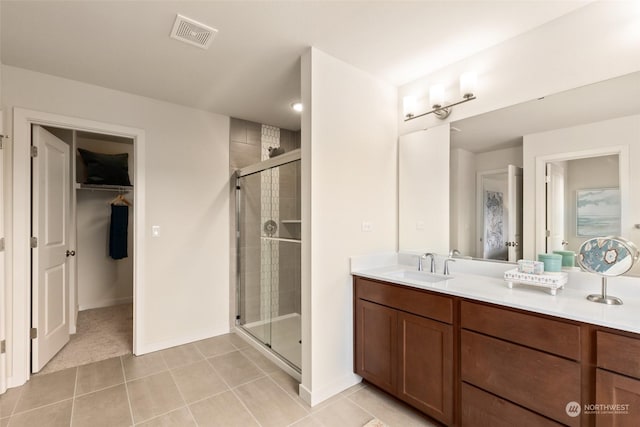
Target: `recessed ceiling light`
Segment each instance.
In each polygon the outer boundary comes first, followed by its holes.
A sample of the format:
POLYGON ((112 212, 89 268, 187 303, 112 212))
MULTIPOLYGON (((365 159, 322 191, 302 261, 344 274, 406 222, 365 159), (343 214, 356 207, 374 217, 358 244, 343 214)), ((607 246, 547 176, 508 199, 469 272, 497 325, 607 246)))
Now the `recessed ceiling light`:
POLYGON ((297 112, 302 112, 303 110, 303 104, 300 102, 294 102, 296 103, 292 103, 291 106, 292 109, 297 112))

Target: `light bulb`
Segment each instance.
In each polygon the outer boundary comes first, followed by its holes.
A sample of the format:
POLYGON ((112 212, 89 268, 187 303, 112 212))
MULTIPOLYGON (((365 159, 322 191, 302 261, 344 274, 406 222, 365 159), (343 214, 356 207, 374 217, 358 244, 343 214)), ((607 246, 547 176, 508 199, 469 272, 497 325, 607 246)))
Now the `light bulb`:
POLYGON ((300 102, 294 102, 296 103, 292 103, 291 106, 292 109, 297 112, 302 112, 303 110, 303 104, 300 102))
POLYGON ((403 108, 404 116, 407 117, 412 117, 415 115, 417 104, 417 100, 416 96, 412 95, 408 95, 410 96, 405 96, 403 99, 403 108))
POLYGON ((460 91, 464 98, 469 98, 474 96, 476 88, 477 78, 476 73, 472 72, 468 72, 460 75, 460 91))
POLYGON ((429 93, 430 95, 430 103, 434 109, 442 106, 444 102, 444 86, 440 85, 431 86, 429 93))

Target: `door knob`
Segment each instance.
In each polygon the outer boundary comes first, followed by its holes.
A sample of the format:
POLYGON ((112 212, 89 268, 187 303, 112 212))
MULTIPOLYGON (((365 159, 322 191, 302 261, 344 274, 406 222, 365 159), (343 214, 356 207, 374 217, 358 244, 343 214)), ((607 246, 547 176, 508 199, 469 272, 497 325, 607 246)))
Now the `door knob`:
POLYGON ((67 258, 68 257, 71 256, 75 256, 76 252, 72 250, 67 250, 65 254, 67 258))

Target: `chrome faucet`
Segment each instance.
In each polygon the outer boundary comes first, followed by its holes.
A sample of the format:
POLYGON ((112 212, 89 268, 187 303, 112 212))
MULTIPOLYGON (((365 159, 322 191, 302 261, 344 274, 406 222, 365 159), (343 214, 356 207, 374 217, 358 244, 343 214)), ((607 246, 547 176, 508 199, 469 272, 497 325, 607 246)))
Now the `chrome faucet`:
POLYGON ((452 257, 460 256, 461 254, 461 252, 457 249, 452 249, 449 253, 449 258, 454 258, 452 257))
POLYGON ((443 274, 445 275, 449 275, 450 273, 449 266, 449 262, 456 262, 456 260, 451 258, 449 258, 444 261, 444 270, 443 274))
POLYGON ((418 257, 418 271, 423 271, 423 265, 422 260, 427 258, 429 257, 431 258, 430 267, 430 271, 431 273, 435 273, 435 263, 434 254, 430 253, 425 253, 425 254, 418 257))

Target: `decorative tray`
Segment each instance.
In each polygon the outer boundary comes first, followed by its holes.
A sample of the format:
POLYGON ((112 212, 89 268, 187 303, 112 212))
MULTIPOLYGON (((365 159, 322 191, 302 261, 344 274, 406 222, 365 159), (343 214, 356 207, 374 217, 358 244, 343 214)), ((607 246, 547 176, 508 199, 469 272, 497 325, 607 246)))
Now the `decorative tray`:
POLYGON ((506 281, 509 288, 513 288, 513 284, 521 284, 542 287, 548 289, 551 295, 556 295, 556 290, 564 287, 564 286, 568 281, 568 274, 564 272, 551 274, 534 274, 522 273, 515 269, 509 270, 504 273, 504 280, 506 281))

